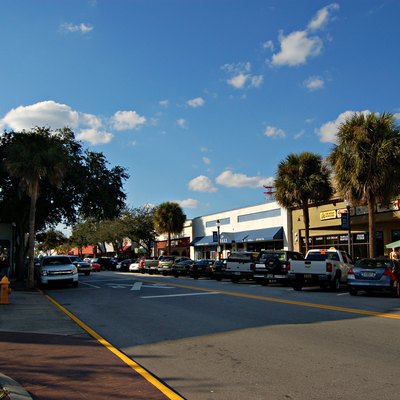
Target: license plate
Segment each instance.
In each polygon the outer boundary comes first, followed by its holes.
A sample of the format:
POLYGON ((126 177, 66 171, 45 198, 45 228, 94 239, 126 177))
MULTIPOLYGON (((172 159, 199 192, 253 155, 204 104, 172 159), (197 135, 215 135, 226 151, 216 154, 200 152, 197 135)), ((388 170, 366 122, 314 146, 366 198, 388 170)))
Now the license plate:
POLYGON ((312 274, 304 274, 304 278, 307 278, 305 279, 309 278, 308 279, 311 278, 312 278, 312 274))
POLYGON ((361 275, 362 277, 366 277, 370 278, 371 277, 375 277, 375 272, 362 272, 361 275))
POLYGON ((270 274, 269 275, 268 273, 267 278, 272 279, 274 278, 274 275, 270 274))
POLYGON ((240 275, 242 273, 238 272, 234 272, 234 275, 240 275))

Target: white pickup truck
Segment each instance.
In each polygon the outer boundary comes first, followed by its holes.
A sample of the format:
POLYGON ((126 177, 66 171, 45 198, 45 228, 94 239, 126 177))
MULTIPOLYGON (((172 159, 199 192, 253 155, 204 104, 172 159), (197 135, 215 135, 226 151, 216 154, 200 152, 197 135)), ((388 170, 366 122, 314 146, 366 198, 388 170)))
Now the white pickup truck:
POLYGON ((328 249, 313 249, 308 251, 304 260, 294 260, 290 262, 290 268, 288 272, 288 277, 290 284, 294 290, 301 290, 305 284, 317 284, 323 289, 330 288, 333 290, 339 290, 341 283, 346 283, 348 271, 354 264, 352 258, 345 252, 332 248, 328 249))

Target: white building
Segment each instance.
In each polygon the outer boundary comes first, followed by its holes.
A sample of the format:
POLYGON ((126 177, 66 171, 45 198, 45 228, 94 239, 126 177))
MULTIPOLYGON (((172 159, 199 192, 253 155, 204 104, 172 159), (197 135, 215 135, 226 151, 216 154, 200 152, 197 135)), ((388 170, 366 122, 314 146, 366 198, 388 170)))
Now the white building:
POLYGON ((218 244, 220 244, 219 248, 221 257, 224 258, 232 251, 239 251, 243 250, 254 251, 258 251, 262 249, 292 249, 291 230, 292 232, 291 213, 286 212, 288 210, 281 208, 276 201, 257 205, 236 209, 194 218, 192 221, 192 237, 190 255, 192 259, 211 258, 217 258, 218 244))

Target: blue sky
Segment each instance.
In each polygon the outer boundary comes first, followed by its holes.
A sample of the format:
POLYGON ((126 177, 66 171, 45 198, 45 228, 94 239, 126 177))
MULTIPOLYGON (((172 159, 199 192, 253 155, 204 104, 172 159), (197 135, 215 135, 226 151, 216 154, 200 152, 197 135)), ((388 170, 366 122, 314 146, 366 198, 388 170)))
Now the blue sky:
POLYGON ((125 166, 131 176, 125 185, 129 206, 133 207, 170 201, 178 201, 189 218, 265 202, 263 185, 272 185, 278 164, 291 153, 310 151, 326 156, 332 148, 338 124, 353 111, 390 112, 400 116, 399 77, 400 2, 396 0, 350 0, 333 2, 313 0, 0 0, 0 48, 2 61, 0 68, 0 130, 20 130, 45 125, 54 129, 69 125, 87 148, 104 153, 111 165, 125 166))

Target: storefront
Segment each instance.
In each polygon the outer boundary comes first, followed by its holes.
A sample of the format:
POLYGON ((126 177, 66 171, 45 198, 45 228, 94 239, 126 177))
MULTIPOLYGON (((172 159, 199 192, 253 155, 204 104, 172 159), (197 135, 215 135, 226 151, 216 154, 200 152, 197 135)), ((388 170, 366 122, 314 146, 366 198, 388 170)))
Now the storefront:
MULTIPOLYGON (((368 211, 367 207, 353 207, 338 199, 322 206, 309 208, 310 217, 309 248, 327 248, 332 247, 349 252, 355 258, 369 257, 369 242, 368 211), (347 220, 348 210, 350 216, 347 220)), ((375 237, 376 255, 379 256, 389 255, 385 245, 392 242, 400 239, 400 214, 398 201, 397 200, 385 205, 381 204, 377 205, 375 213, 376 225, 375 237)), ((305 252, 305 231, 302 210, 293 210, 292 214, 293 226, 293 236, 294 250, 305 252)))

